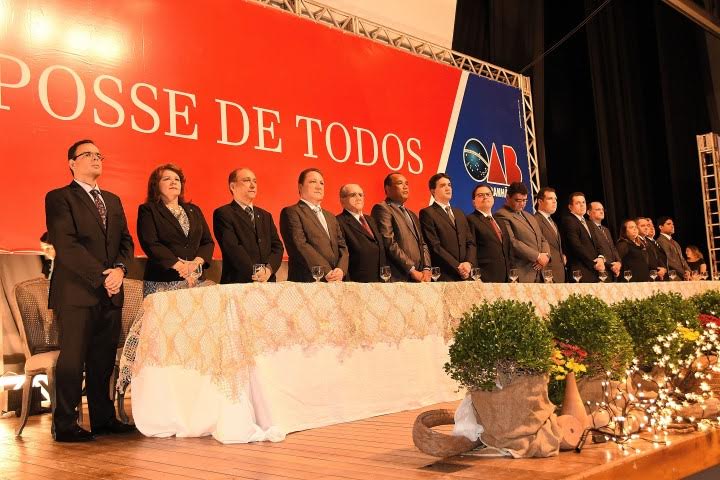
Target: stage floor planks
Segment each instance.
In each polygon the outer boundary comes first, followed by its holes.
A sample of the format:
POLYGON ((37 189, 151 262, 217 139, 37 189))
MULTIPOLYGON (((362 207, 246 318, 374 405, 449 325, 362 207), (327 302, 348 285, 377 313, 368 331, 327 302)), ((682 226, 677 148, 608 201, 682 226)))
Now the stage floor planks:
POLYGON ((211 438, 147 438, 140 435, 105 437, 87 444, 59 444, 50 439, 50 415, 32 416, 21 438, 14 437, 17 418, 0 419, 0 480, 26 479, 81 480, 90 479, 192 479, 215 480, 244 479, 270 480, 281 479, 316 480, 394 480, 417 479, 552 480, 647 479, 660 480, 681 478, 720 463, 720 431, 673 436, 671 446, 655 446, 646 442, 633 442, 643 452, 625 456, 613 444, 588 445, 581 454, 566 452, 555 458, 518 460, 472 456, 463 456, 442 460, 420 453, 412 443, 411 432, 414 419, 422 411, 434 408, 456 408, 457 401, 353 422, 293 433, 284 442, 231 445, 223 445, 211 438))

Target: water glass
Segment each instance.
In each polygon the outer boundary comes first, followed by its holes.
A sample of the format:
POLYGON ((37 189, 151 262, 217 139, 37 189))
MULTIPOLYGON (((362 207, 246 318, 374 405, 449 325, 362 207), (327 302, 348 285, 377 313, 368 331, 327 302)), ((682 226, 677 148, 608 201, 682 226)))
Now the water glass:
POLYGON ((391 277, 391 270, 389 266, 381 266, 380 269, 380 277, 383 281, 384 282, 388 282, 388 281, 391 277))
POLYGON ((440 277, 441 276, 440 269, 439 267, 431 267, 431 277, 433 281, 437 281, 440 277))
POLYGON ((311 270, 313 278, 314 278, 316 282, 318 282, 323 278, 324 274, 324 270, 323 266, 313 266, 311 270))
POLYGON ((471 269, 471 278, 475 281, 479 281, 481 278, 481 272, 480 268, 476 267, 475 267, 471 269))
POLYGON ((545 283, 552 283, 553 281, 553 273, 551 269, 544 269, 542 273, 543 278, 545 283))
POLYGON ((600 280, 600 281, 604 283, 608 279, 608 275, 607 271, 603 271, 598 273, 598 277, 600 280))
POLYGON ((576 283, 580 283, 579 282, 582 278, 582 271, 578 269, 579 270, 573 270, 572 272, 572 276, 576 283))
POLYGON ((509 278, 512 284, 513 283, 517 283, 518 277, 519 279, 519 273, 518 269, 514 268, 513 268, 509 270, 509 278))
POLYGON ((649 275, 652 280, 655 281, 658 276, 658 273, 656 269, 653 269, 649 271, 649 275))
POLYGON ((632 271, 630 270, 624 270, 623 275, 626 281, 628 282, 631 280, 632 276, 632 271))

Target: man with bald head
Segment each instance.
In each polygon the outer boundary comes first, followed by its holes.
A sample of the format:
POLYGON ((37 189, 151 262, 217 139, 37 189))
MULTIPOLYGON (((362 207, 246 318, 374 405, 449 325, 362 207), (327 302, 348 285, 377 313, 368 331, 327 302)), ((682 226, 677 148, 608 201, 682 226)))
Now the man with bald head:
POLYGON ((222 274, 220 284, 275 281, 275 275, 280 267, 284 250, 271 214, 255 205, 254 202, 257 195, 257 180, 255 175, 249 168, 239 168, 229 173, 228 186, 233 199, 230 203, 215 210, 213 216, 213 227, 215 236, 223 256, 222 274), (257 272, 253 272, 254 265, 265 265, 257 272))
POLYGON ((384 189, 387 198, 382 202, 375 205, 372 210, 372 216, 376 221, 385 246, 385 251, 394 281, 430 282, 431 278, 430 274, 431 264, 430 254, 422 233, 419 220, 416 214, 404 206, 410 195, 409 183, 406 177, 399 173, 392 173, 387 175, 384 181, 384 189))
POLYGON ((340 201, 343 207, 343 212, 336 217, 344 235, 349 254, 349 267, 347 280, 357 282, 380 282, 379 268, 386 265, 384 245, 375 221, 372 217, 363 213, 365 198, 363 190, 358 184, 346 184, 340 188, 340 201))

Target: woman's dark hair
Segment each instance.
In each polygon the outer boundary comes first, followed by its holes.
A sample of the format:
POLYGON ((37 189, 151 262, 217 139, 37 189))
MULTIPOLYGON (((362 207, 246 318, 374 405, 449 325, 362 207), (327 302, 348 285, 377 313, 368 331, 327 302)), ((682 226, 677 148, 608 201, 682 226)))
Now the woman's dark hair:
POLYGON ((631 222, 635 223, 637 222, 633 219, 626 219, 622 222, 619 234, 619 239, 624 239, 630 242, 630 243, 634 243, 632 239, 630 239, 627 235, 627 224, 631 222))
POLYGON ((168 163, 159 166, 152 171, 148 180, 147 195, 146 202, 155 202, 160 200, 160 195, 159 184, 164 171, 169 170, 177 174, 181 183, 181 188, 179 198, 179 203, 184 203, 185 201, 184 197, 186 178, 181 168, 177 165, 168 163))
POLYGON ((689 249, 698 260, 704 260, 703 254, 702 253, 698 247, 694 245, 688 245, 685 249, 689 249))

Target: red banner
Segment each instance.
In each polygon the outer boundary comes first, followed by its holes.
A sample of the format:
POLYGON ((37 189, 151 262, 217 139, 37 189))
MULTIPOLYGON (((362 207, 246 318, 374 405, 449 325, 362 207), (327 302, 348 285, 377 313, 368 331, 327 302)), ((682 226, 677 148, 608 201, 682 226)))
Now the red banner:
POLYGON ((383 199, 382 178, 392 170, 405 174, 411 181, 411 207, 418 208, 428 203, 427 177, 436 172, 461 71, 249 1, 215 0, 205 2, 148 0, 119 2, 84 0, 36 1, 0 2, 0 158, 3 162, 0 247, 9 250, 36 249, 44 227, 44 194, 71 181, 66 158, 67 147, 80 138, 92 138, 107 157, 99 186, 121 195, 133 234, 138 205, 144 201, 149 172, 165 161, 181 165, 187 177, 186 198, 200 205, 210 223, 213 209, 230 201, 226 177, 234 167, 249 166, 259 179, 258 204, 278 215, 281 207, 297 202, 297 176, 301 169, 314 165, 325 171, 327 209, 339 211, 338 190, 343 183, 360 183, 367 192, 368 207, 383 199))

